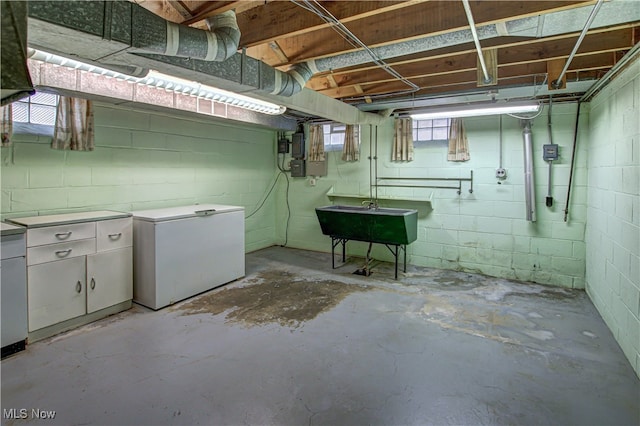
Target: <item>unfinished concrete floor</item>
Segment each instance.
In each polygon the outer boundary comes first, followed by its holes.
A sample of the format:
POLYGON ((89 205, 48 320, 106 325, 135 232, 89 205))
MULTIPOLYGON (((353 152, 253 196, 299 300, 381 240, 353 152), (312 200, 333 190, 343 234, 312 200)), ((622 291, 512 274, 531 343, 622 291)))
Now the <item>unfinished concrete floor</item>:
POLYGON ((246 278, 157 312, 140 307, 91 325, 30 345, 27 351, 2 361, 2 403, 4 424, 19 424, 202 425, 318 425, 427 425, 532 424, 541 425, 640 425, 640 382, 584 292, 514 282, 465 273, 411 267, 396 283, 390 264, 378 264, 370 278, 351 274, 360 265, 355 261, 332 271, 330 255, 276 247, 248 254, 246 278), (9 408, 28 409, 28 420, 6 419, 9 408), (31 409, 55 411, 54 420, 36 421, 31 409))

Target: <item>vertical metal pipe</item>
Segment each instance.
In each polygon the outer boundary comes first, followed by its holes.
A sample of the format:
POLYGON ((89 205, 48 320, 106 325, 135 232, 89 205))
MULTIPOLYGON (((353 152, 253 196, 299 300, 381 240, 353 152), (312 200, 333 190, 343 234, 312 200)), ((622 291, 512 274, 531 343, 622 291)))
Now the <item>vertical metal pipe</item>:
MULTIPOLYGON (((369 201, 373 203, 373 187, 374 183, 373 176, 373 147, 372 143, 373 137, 372 132, 373 134, 373 127, 370 123, 369 128, 369 170, 370 192, 370 197, 369 201)), ((376 186, 378 181, 375 181, 376 186)))
POLYGON ((526 215, 526 220, 532 222, 536 222, 535 191, 535 181, 533 163, 533 148, 531 128, 531 120, 522 120, 523 132, 524 164, 524 176, 526 215))

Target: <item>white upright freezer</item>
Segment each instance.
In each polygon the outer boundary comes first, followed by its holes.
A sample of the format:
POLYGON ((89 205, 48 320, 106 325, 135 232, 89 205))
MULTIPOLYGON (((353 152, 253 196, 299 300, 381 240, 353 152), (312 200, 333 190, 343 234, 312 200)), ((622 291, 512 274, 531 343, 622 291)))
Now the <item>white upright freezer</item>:
POLYGON ((133 212, 134 264, 134 301, 155 310, 172 304, 242 277, 245 275, 244 229, 244 207, 207 204, 158 209, 133 212))

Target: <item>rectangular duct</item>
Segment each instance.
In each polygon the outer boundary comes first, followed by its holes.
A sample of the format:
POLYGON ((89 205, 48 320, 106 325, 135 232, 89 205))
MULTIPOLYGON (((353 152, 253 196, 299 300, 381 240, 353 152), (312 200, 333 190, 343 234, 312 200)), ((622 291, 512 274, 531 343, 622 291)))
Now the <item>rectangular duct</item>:
POLYGON ((18 1, 2 0, 0 4, 1 18, 1 55, 0 60, 2 65, 0 73, 1 80, 0 84, 1 90, 1 105, 5 105, 35 93, 27 65, 27 1, 18 1))

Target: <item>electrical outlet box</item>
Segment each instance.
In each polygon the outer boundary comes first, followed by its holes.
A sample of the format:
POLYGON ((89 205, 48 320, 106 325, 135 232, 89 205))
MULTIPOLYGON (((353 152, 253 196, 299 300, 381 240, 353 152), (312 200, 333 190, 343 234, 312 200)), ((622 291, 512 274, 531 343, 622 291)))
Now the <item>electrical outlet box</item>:
POLYGON ((305 165, 305 161, 303 160, 297 159, 293 159, 290 163, 291 176, 294 177, 306 177, 305 165))
POLYGON ((278 154, 282 154, 289 153, 289 140, 285 138, 283 138, 278 140, 278 154))
POLYGON ((304 133, 298 132, 293 134, 292 139, 292 147, 291 154, 294 159, 304 159, 305 155, 305 146, 304 133))
POLYGON ((496 178, 500 179, 504 179, 507 177, 507 173, 506 169, 502 168, 498 168, 497 170, 496 168, 496 178))
POLYGON ((557 160, 559 156, 558 149, 558 145, 556 144, 547 144, 543 145, 543 159, 546 161, 552 161, 557 160))

